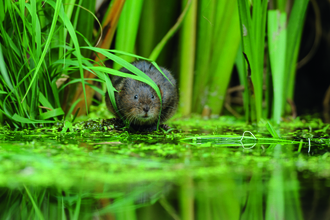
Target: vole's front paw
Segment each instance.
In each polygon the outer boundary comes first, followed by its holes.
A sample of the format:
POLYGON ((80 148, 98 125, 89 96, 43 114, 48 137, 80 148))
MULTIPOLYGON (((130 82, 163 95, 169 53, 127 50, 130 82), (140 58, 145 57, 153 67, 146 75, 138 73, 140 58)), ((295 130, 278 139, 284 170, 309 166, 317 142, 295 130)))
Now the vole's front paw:
POLYGON ((166 131, 170 129, 171 129, 171 127, 165 124, 163 124, 159 126, 161 128, 165 130, 166 131))

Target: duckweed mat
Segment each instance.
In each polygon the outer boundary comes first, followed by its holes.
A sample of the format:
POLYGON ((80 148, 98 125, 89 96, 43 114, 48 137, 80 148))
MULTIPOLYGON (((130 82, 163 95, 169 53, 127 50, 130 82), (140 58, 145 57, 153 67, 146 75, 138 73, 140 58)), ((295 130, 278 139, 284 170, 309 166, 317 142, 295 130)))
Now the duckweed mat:
POLYGON ((282 134, 282 138, 273 138, 264 125, 242 127, 243 123, 237 125, 229 119, 202 120, 202 119, 179 120, 172 121, 171 125, 174 130, 135 134, 116 130, 110 127, 106 130, 97 124, 104 123, 103 120, 78 123, 72 126, 64 132, 60 125, 49 128, 42 128, 35 130, 28 130, 14 131, 1 126, 0 135, 0 186, 28 185, 48 187, 53 186, 66 188, 75 186, 92 187, 96 184, 104 183, 111 184, 118 184, 142 181, 163 180, 174 180, 188 173, 194 177, 202 177, 212 175, 222 175, 226 173, 249 174, 270 171, 280 164, 298 171, 309 171, 320 177, 329 177, 330 171, 330 161, 328 154, 330 143, 328 125, 315 121, 308 123, 285 124, 277 131, 282 134), (253 138, 250 133, 246 133, 242 141, 243 131, 250 131, 257 139, 253 138), (278 157, 274 157, 275 148, 281 152, 278 157))
POLYGON ((68 123, 60 123, 53 127, 33 130, 10 130, 7 126, 0 127, 0 185, 4 204, 0 204, 4 208, 13 212, 7 211, 4 217, 13 217, 15 210, 22 209, 22 201, 27 201, 26 209, 27 215, 43 217, 49 214, 52 206, 54 216, 72 219, 77 215, 89 219, 94 215, 105 216, 112 214, 119 219, 132 219, 128 217, 119 217, 124 213, 131 213, 137 219, 146 214, 137 214, 143 209, 151 208, 164 213, 164 219, 184 219, 185 211, 192 212, 195 217, 209 213, 212 219, 222 218, 231 219, 248 218, 255 208, 261 220, 265 218, 274 207, 278 210, 274 215, 279 215, 289 219, 302 219, 302 216, 313 215, 317 209, 307 211, 302 208, 309 199, 305 199, 307 190, 316 190, 311 182, 318 182, 325 192, 330 183, 330 162, 329 151, 330 147, 329 126, 316 119, 310 121, 298 120, 283 123, 280 127, 270 127, 266 121, 258 125, 247 125, 243 122, 236 121, 229 117, 207 120, 196 117, 189 119, 175 119, 170 122, 171 130, 148 133, 130 133, 124 130, 117 130, 103 120, 85 121, 74 124, 68 123), (227 203, 231 204, 226 212, 227 203), (300 218, 288 218, 293 215, 300 218))

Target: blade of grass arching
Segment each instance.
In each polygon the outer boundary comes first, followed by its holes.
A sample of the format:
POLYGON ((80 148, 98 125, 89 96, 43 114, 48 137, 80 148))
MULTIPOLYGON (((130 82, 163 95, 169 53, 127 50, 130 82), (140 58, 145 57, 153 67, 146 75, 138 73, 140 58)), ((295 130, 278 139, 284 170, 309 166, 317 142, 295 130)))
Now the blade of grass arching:
MULTIPOLYGON (((161 94, 159 89, 156 83, 152 80, 150 78, 148 79, 143 78, 139 76, 134 76, 136 75, 120 72, 120 71, 104 67, 96 66, 92 67, 90 67, 90 69, 95 70, 97 70, 101 72, 106 73, 113 75, 124 77, 128 77, 145 83, 149 85, 155 90, 157 94, 161 101, 161 94)), ((107 81, 109 77, 106 75, 105 75, 101 78, 107 81)), ((134 73, 133 70, 132 72, 134 73)))
POLYGON ((156 46, 151 53, 149 57, 150 60, 154 60, 155 61, 158 57, 165 45, 168 41, 174 34, 177 31, 184 20, 190 7, 192 0, 188 0, 183 11, 175 24, 167 33, 163 38, 156 46))
POLYGON ((56 121, 50 120, 36 120, 25 118, 20 116, 15 113, 11 118, 12 120, 22 123, 32 124, 41 123, 53 123, 56 121))
MULTIPOLYGON (((196 34, 196 28, 197 6, 197 0, 191 0, 192 2, 190 7, 188 10, 186 17, 183 22, 183 25, 181 30, 180 43, 180 78, 179 83, 180 99, 182 100, 179 107, 179 112, 181 112, 183 116, 189 115, 191 113, 192 97, 193 81, 195 60, 196 34)), ((182 4, 185 5, 187 4, 188 0, 182 0, 182 4)))
POLYGON ((250 110, 249 105, 250 107, 250 99, 248 91, 248 84, 246 75, 244 62, 245 62, 244 58, 243 53, 242 43, 240 43, 237 54, 235 63, 237 68, 238 73, 240 82, 240 84, 244 86, 243 97, 243 101, 245 116, 245 120, 248 121, 249 121, 250 110))
POLYGON ((214 0, 201 0, 199 4, 198 10, 198 24, 197 35, 196 58, 196 69, 194 82, 193 97, 193 111, 198 113, 202 113, 201 112, 206 100, 206 86, 208 77, 206 73, 210 73, 209 70, 208 72, 211 54, 211 51, 213 47, 212 42, 212 35, 214 27, 214 22, 216 1, 214 0))
POLYGON ((39 116, 39 120, 40 119, 42 120, 52 118, 62 115, 64 115, 64 113, 62 109, 61 108, 57 108, 55 109, 54 109, 50 111, 43 113, 42 112, 39 116))
MULTIPOLYGON (((105 50, 100 48, 92 47, 81 47, 84 48, 89 49, 94 51, 98 53, 103 55, 105 57, 112 60, 120 65, 124 67, 128 70, 143 78, 147 79, 152 81, 149 77, 140 70, 134 66, 132 65, 128 62, 120 57, 108 52, 105 50)), ((102 68, 104 67, 99 67, 102 68)), ((96 69, 98 69, 97 67, 96 69)))
POLYGON ((283 104, 285 83, 285 64, 286 56, 285 58, 286 40, 287 35, 286 30, 286 13, 281 13, 278 11, 272 10, 268 12, 268 44, 269 48, 270 64, 272 72, 273 86, 274 90, 273 119, 278 125, 280 123, 280 119, 284 108, 283 104))
POLYGON ((298 55, 303 28, 304 20, 307 7, 309 0, 301 0, 299 1, 294 1, 293 7, 290 16, 287 29, 287 36, 286 59, 285 67, 286 75, 286 93, 285 91, 286 96, 284 102, 288 99, 293 100, 293 97, 295 81, 296 62, 297 62, 298 55))
MULTIPOLYGON (((126 0, 125 4, 124 6, 118 23, 116 40, 115 45, 115 49, 127 52, 132 53, 134 52, 137 33, 137 32, 139 25, 139 21, 141 16, 141 12, 143 3, 144 0, 126 0)), ((125 57, 121 57, 129 62, 133 61, 132 57, 123 56, 125 57)), ((114 66, 115 69, 119 69, 120 67, 119 65, 115 63, 114 66)))
POLYGON ((37 217, 39 218, 37 219, 43 220, 44 218, 39 208, 34 200, 34 199, 31 194, 29 190, 25 185, 24 187, 32 204, 37 217))
POLYGON ((221 21, 217 26, 222 26, 222 27, 217 34, 216 32, 213 36, 215 44, 213 50, 213 55, 209 69, 212 74, 210 80, 210 87, 208 96, 207 100, 207 104, 212 110, 212 114, 219 115, 222 109, 227 89, 237 53, 238 48, 240 41, 240 36, 239 21, 237 5, 236 1, 227 1, 226 6, 223 17, 221 21))

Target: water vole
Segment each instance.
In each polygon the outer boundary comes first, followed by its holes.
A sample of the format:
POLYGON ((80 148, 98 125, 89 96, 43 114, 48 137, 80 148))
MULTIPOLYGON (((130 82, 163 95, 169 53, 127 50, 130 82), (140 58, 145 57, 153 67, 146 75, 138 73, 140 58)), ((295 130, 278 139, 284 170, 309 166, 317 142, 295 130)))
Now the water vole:
MULTIPOLYGON (((129 78, 125 78, 116 76, 112 76, 111 79, 113 85, 118 92, 115 92, 115 98, 118 110, 121 116, 123 121, 128 120, 132 129, 140 131, 153 131, 157 129, 157 124, 161 105, 160 104, 160 100, 154 90, 148 85, 142 82, 129 78)), ((144 61, 138 61, 131 63, 147 75, 156 83, 160 90, 162 97, 162 108, 161 112, 160 123, 163 123, 173 116, 177 109, 178 103, 178 95, 176 81, 168 70, 162 67, 159 67, 171 82, 171 84, 150 62, 144 61)), ((110 112, 114 114, 118 118, 120 117, 115 111, 107 94, 106 96, 106 104, 110 112)), ((126 73, 132 73, 123 67, 120 71, 126 73)))

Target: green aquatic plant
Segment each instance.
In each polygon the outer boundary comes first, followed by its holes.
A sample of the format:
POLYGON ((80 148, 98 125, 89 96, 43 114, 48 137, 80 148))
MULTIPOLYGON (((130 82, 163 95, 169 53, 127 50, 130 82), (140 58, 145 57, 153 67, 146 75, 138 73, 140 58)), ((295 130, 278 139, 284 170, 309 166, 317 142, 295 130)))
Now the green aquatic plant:
MULTIPOLYGON (((195 69, 196 69, 193 81, 192 111, 194 112, 201 113, 204 106, 206 105, 212 109, 212 114, 219 115, 224 105, 227 88, 231 77, 231 73, 234 65, 240 39, 239 19, 237 5, 237 1, 226 1, 222 0, 218 1, 210 0, 203 0, 199 2, 197 19, 196 46, 196 54, 195 69)), ((180 74, 184 74, 183 68, 180 74)))
POLYGON ((283 116, 286 101, 292 100, 293 94, 295 70, 306 9, 308 2, 307 0, 299 1, 294 1, 289 20, 284 10, 287 1, 278 1, 278 6, 280 10, 267 10, 268 1, 254 1, 252 6, 248 0, 238 0, 241 25, 242 46, 242 50, 246 55, 246 65, 240 54, 237 61, 241 81, 245 88, 249 89, 250 97, 245 94, 244 99, 246 112, 249 107, 251 109, 251 113, 246 114, 247 120, 251 121, 255 120, 258 121, 271 115, 274 122, 279 124, 281 116, 283 116), (268 35, 267 35, 269 51, 269 63, 267 63, 267 70, 266 78, 264 77, 265 61, 265 48, 266 20, 268 20, 268 35), (262 107, 264 93, 263 88, 265 79, 267 83, 267 88, 265 93, 266 101, 266 108, 262 107), (245 67, 242 68, 242 62, 244 63, 245 67), (245 81, 246 76, 249 78, 245 81))

